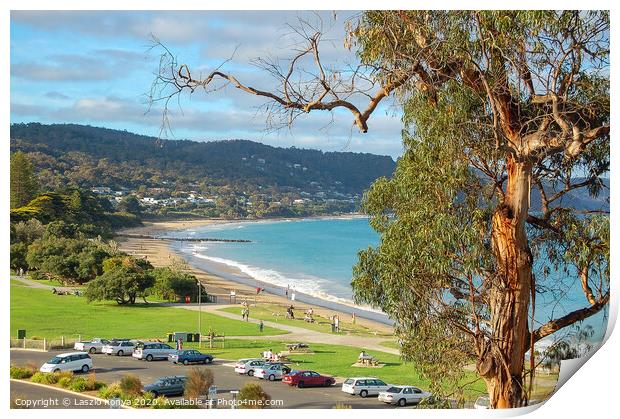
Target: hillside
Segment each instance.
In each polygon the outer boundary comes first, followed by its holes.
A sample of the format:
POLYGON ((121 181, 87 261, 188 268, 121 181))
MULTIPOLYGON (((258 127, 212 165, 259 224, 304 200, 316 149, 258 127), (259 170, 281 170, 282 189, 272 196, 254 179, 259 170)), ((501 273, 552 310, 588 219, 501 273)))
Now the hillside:
POLYGON ((188 185, 202 183, 217 185, 233 183, 257 187, 289 187, 304 190, 320 189, 360 195, 376 178, 391 175, 395 165, 391 157, 349 152, 323 152, 316 150, 274 147, 250 141, 239 140, 201 142, 181 140, 173 141, 159 141, 155 138, 117 130, 70 124, 45 125, 36 123, 11 125, 11 150, 28 152, 41 175, 42 182, 51 188, 63 178, 82 187, 107 186, 113 188, 123 187, 136 190, 140 186, 154 188, 167 184, 175 184, 182 189, 188 185))

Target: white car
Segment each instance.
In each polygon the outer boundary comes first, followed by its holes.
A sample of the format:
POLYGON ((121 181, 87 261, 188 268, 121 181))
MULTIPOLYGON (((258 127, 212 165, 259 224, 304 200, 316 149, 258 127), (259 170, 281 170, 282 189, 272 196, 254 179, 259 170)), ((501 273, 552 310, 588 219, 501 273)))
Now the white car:
POLYGON ((134 351, 133 349, 132 357, 142 360, 144 359, 149 362, 155 359, 162 359, 167 360, 169 355, 173 354, 177 352, 174 348, 166 344, 157 342, 141 342, 136 345, 134 351))
POLYGON ((102 352, 107 355, 128 356, 132 355, 134 347, 135 347, 135 343, 130 341, 113 341, 103 347, 102 352))
POLYGON ((416 387, 410 386, 393 386, 383 392, 379 393, 378 400, 384 402, 384 403, 395 404, 399 406, 404 406, 407 404, 419 403, 421 400, 432 396, 432 394, 424 391, 416 387))
POLYGON ((370 395, 378 395, 379 393, 387 391, 392 386, 377 378, 371 377, 355 377, 353 378, 348 378, 343 384, 341 390, 346 393, 353 395, 359 395, 364 398, 370 395))
POLYGON ((66 353, 60 354, 47 361, 47 362, 40 367, 40 371, 47 373, 65 371, 80 371, 85 373, 93 368, 92 360, 89 354, 85 352, 72 352, 70 353, 66 353))
POLYGON ((287 374, 291 372, 291 368, 283 364, 279 363, 267 363, 262 366, 255 369, 254 373, 254 377, 261 379, 268 379, 269 381, 282 380, 283 375, 287 374))
POLYGON ((239 374, 247 374, 245 375, 253 376, 256 369, 262 367, 266 363, 263 359, 257 358, 250 359, 239 359, 235 365, 235 372, 239 374))
POLYGON ((81 341, 74 344, 74 350, 89 352, 91 354, 97 353, 101 353, 103 346, 111 342, 108 340, 99 338, 95 338, 89 341, 81 341))

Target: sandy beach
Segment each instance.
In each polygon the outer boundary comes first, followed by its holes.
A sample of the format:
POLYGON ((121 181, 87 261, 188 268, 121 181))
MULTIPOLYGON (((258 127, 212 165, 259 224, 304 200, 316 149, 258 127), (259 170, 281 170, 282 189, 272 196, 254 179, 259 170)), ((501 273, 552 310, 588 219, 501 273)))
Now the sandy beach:
MULTIPOLYGON (((238 303, 246 299, 252 303, 261 303, 278 304, 284 307, 292 303, 285 296, 267 292, 263 292, 257 297, 255 287, 236 282, 222 276, 193 267, 183 259, 183 257, 172 249, 169 242, 155 239, 127 237, 117 237, 120 249, 137 257, 146 257, 155 267, 163 267, 173 265, 196 276, 205 288, 208 294, 216 296, 219 302, 230 304, 230 292, 235 290, 238 303)), ((210 219, 144 222, 144 226, 123 230, 117 233, 147 236, 156 236, 168 231, 185 229, 212 224, 231 222, 230 220, 210 219)), ((393 328, 385 324, 371 320, 358 317, 355 322, 381 332, 392 333, 393 328)), ((351 315, 337 310, 325 308, 313 305, 313 309, 318 315, 327 317, 336 314, 342 319, 350 320, 351 315)), ((295 300, 295 310, 305 310, 311 306, 295 300)))

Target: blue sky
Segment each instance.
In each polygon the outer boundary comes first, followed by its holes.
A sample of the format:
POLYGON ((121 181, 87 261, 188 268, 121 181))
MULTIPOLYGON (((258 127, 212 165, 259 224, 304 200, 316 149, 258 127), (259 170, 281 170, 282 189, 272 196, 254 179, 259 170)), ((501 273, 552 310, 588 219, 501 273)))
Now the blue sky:
MULTIPOLYGON (((355 12, 322 13, 265 11, 197 12, 31 11, 12 11, 11 19, 11 122, 78 123, 126 130, 152 136, 160 135, 162 109, 155 107, 149 113, 146 98, 158 64, 159 51, 150 50, 152 33, 177 56, 179 62, 186 63, 196 71, 207 72, 218 66, 236 50, 233 58, 222 70, 235 74, 240 81, 265 90, 272 90, 277 85, 269 75, 251 64, 254 58, 273 57, 285 65, 297 40, 288 25, 298 26, 300 17, 316 24, 321 20, 324 30, 323 59, 325 67, 340 68, 356 62, 355 54, 344 48, 344 22, 355 16, 355 12)), ((181 97, 180 107, 174 104, 170 121, 173 132, 165 135, 170 139, 191 139, 201 141, 242 138, 279 146, 293 146, 335 151, 369 152, 397 157, 401 153, 399 108, 392 103, 383 103, 371 118, 369 134, 361 134, 353 128, 351 115, 344 111, 335 112, 333 121, 328 113, 311 113, 298 119, 291 130, 266 131, 266 114, 261 107, 266 101, 228 87, 221 91, 208 94, 202 92, 181 97)), ((356 98, 360 107, 364 106, 364 98, 356 98)))

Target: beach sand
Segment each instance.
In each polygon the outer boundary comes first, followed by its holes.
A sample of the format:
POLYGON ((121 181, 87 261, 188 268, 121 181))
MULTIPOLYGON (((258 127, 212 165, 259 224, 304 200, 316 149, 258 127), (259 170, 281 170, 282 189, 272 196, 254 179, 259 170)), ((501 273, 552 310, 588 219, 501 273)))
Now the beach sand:
MULTIPOLYGON (((246 298, 251 303, 261 303, 278 304, 284 307, 292 303, 284 296, 264 292, 257 296, 255 287, 238 283, 228 279, 189 265, 181 256, 170 247, 170 242, 154 239, 126 237, 116 237, 117 241, 121 250, 137 257, 146 257, 149 262, 156 267, 174 266, 194 275, 203 285, 208 294, 217 296, 218 302, 230 304, 230 291, 235 291, 239 303, 246 298)), ((210 219, 200 219, 198 220, 184 220, 172 221, 144 222, 144 226, 119 231, 118 233, 148 236, 155 236, 167 231, 187 229, 211 224, 229 222, 228 220, 210 219)), ((371 320, 358 317, 356 323, 370 328, 382 333, 393 333, 393 328, 385 324, 371 320)), ((313 305, 312 308, 317 315, 327 317, 337 314, 341 320, 350 321, 351 315, 342 312, 313 305)), ((294 304, 296 310, 307 310, 310 305, 295 300, 294 304)), ((234 275, 234 270, 230 267, 230 273, 234 275)))

